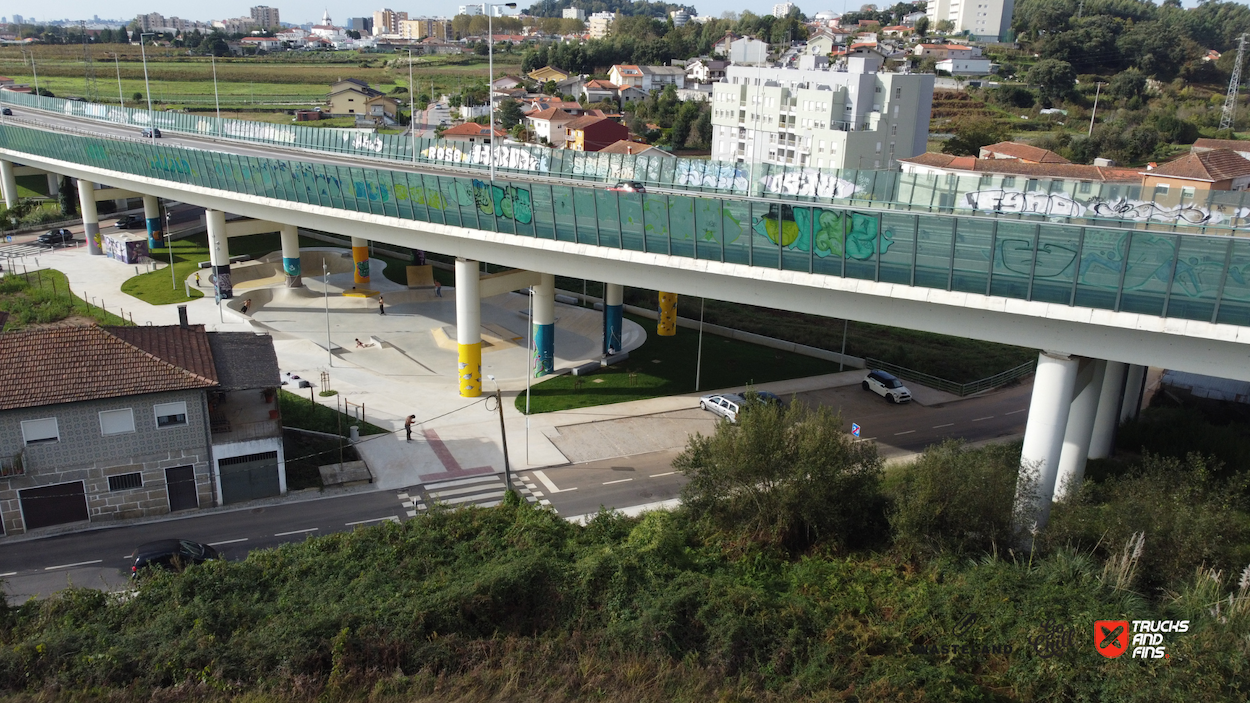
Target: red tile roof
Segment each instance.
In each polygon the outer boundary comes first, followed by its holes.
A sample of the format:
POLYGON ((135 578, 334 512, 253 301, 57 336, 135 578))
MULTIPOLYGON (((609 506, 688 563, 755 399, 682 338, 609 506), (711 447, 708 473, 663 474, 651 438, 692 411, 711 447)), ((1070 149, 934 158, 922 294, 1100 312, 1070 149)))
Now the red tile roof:
MULTIPOLYGON (((442 133, 444 138, 451 136, 480 137, 485 137, 490 135, 490 130, 488 125, 482 125, 471 122, 466 123, 449 128, 442 133)), ((501 129, 495 128, 495 136, 502 138, 507 134, 501 129)))
POLYGON ((1204 151, 1224 148, 1239 152, 1250 151, 1250 140, 1232 140, 1220 139, 1198 138, 1192 146, 1191 151, 1204 151))
MULTIPOLYGON (((208 376, 188 369, 126 340, 114 333, 117 328, 88 327, 60 327, 0 334, 0 358, 7 360, 0 367, 0 410, 5 410, 142 394, 213 387, 218 385, 215 371, 208 376)), ((131 328, 151 330, 145 333, 124 333, 159 351, 203 371, 212 369, 212 358, 203 326, 196 326, 185 332, 175 327, 131 328), (170 336, 165 340, 157 340, 162 333, 170 336)))
POLYGON ((1193 152, 1185 156, 1162 165, 1150 171, 1142 172, 1146 175, 1171 177, 1208 182, 1216 182, 1241 177, 1250 176, 1250 160, 1245 159, 1233 150, 1220 148, 1209 151, 1193 152))
POLYGON ((1072 162, 1052 151, 1026 144, 1013 142, 1002 142, 982 147, 982 151, 1008 156, 1027 161, 1038 163, 1056 163, 1063 164, 1072 162))
POLYGON ((625 139, 623 139, 601 149, 598 153, 614 153, 638 155, 652 151, 660 151, 667 154, 667 152, 663 152, 650 145, 625 139))
POLYGON ((576 119, 575 117, 562 109, 554 107, 550 107, 531 114, 527 116, 528 119, 537 120, 543 120, 555 122, 567 122, 576 119))
POLYGON ((606 120, 604 116, 590 115, 585 115, 570 122, 565 125, 566 128, 572 130, 583 130, 587 127, 606 120))

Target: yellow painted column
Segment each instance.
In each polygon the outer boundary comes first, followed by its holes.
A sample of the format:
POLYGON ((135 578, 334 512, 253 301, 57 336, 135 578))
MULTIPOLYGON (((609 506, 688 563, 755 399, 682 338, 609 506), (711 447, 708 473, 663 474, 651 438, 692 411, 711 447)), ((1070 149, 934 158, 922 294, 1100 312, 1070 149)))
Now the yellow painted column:
POLYGON ((481 374, 481 358, 482 352, 480 322, 480 299, 478 261, 459 259, 455 260, 455 279, 458 355, 458 367, 457 371, 460 397, 475 398, 480 396, 482 387, 481 374))
POLYGON ((370 284, 370 274, 368 240, 362 238, 352 237, 351 242, 352 254, 354 266, 354 282, 357 286, 370 284))
POLYGON ((657 334, 660 336, 675 336, 677 327, 677 309, 678 295, 674 293, 659 292, 659 316, 657 328, 657 334))

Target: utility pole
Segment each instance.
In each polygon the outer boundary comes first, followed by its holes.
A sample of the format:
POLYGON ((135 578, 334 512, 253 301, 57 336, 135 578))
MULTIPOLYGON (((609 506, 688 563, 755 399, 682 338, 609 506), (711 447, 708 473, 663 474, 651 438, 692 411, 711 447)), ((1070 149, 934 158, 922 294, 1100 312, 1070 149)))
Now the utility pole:
POLYGON ((1220 123, 1220 130, 1232 129, 1236 108, 1236 98, 1240 81, 1241 69, 1243 61, 1247 34, 1240 35, 1236 60, 1230 80, 1220 123))
POLYGON ((91 56, 90 47, 84 21, 80 21, 80 30, 82 34, 84 67, 85 73, 85 93, 84 97, 90 102, 98 102, 98 97, 93 60, 91 56))
POLYGON ((1096 97, 1091 116, 1091 119, 1089 129, 1087 133, 1087 137, 1092 135, 1092 129, 1094 125, 1100 92, 1102 82, 1098 82, 1096 85, 1096 97))

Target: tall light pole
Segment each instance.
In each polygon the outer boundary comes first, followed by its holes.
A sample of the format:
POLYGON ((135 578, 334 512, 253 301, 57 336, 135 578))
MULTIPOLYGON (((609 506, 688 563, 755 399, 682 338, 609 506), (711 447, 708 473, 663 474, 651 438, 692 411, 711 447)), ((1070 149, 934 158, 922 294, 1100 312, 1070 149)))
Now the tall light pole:
MULTIPOLYGON (((212 64, 216 110, 217 119, 220 121, 221 117, 220 112, 220 105, 218 88, 217 77, 215 66, 215 54, 210 53, 212 64)), ((220 123, 217 128, 220 129, 220 123)))
MULTIPOLYGON (((32 46, 29 52, 35 87, 35 94, 37 98, 39 95, 39 89, 36 64, 32 46)), ((21 49, 23 56, 25 56, 27 49, 21 49)))
POLYGON ((141 33, 141 39, 140 43, 144 69, 145 89, 146 98, 147 98, 149 125, 149 136, 155 141, 155 126, 154 117, 152 113, 152 104, 150 92, 150 88, 146 58, 145 46, 143 38, 147 36, 154 36, 156 33, 141 33))
POLYGON ((410 46, 407 50, 408 54, 409 83, 410 99, 410 132, 412 136, 412 161, 415 166, 417 159, 417 147, 415 127, 415 86, 413 82, 412 68, 413 62, 410 46))
POLYGON ((488 80, 489 116, 489 132, 490 150, 489 154, 490 178, 492 182, 495 178, 495 166, 494 119, 493 74, 493 12, 495 7, 503 7, 514 8, 518 5, 514 2, 499 4, 483 4, 482 6, 488 17, 488 69, 489 73, 488 80))
POLYGON ((333 361, 332 346, 330 332, 330 318, 328 304, 329 281, 328 276, 328 266, 325 258, 323 255, 323 281, 325 313, 326 317, 327 339, 328 366, 333 366, 333 361))
POLYGON ((115 65, 117 76, 119 95, 119 102, 121 107, 124 108, 124 95, 122 87, 118 55, 115 51, 113 53, 115 60, 115 65))

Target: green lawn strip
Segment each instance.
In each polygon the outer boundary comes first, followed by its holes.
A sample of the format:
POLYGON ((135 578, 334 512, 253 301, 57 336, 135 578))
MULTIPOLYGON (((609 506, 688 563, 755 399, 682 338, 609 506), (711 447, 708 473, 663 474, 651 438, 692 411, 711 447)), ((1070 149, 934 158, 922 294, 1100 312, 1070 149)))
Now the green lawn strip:
POLYGON ((0 311, 10 313, 4 331, 19 330, 33 324, 45 324, 59 321, 72 316, 86 317, 105 325, 131 325, 128 321, 82 300, 71 292, 65 275, 58 271, 45 269, 24 274, 10 274, 0 280, 0 311))
POLYGON ((314 402, 296 392, 280 389, 279 394, 279 406, 284 426, 340 435, 348 437, 350 425, 358 425, 360 435, 384 434, 391 431, 364 421, 360 421, 349 415, 340 412, 332 408, 314 402))
MULTIPOLYGON (((697 330, 681 328, 674 337, 661 337, 655 333, 656 321, 627 315, 629 319, 643 326, 649 335, 643 346, 630 352, 628 361, 584 377, 564 375, 542 382, 531 389, 529 405, 533 414, 695 392, 696 359, 699 336, 697 330)), ((700 388, 705 393, 713 390, 837 372, 837 365, 826 361, 704 333, 700 388)), ((522 393, 517 397, 516 408, 523 413, 527 397, 522 393)))
POLYGON ((41 197, 48 197, 48 190, 46 177, 42 175, 26 175, 24 176, 17 176, 15 179, 17 186, 18 197, 22 198, 41 197))
POLYGON ((283 436, 285 455, 285 467, 288 490, 299 490, 324 487, 318 467, 339 462, 341 457, 344 462, 359 460, 354 446, 347 441, 311 435, 287 429, 283 436))
MULTIPOLYGON (((153 305, 162 305, 185 302, 203 297, 204 293, 192 286, 190 298, 186 296, 185 280, 199 269, 198 263, 208 259, 209 252, 205 238, 201 236, 177 240, 172 243, 174 266, 172 278, 168 266, 146 273, 135 276, 122 283, 121 291, 153 305)), ((150 258, 169 264, 169 250, 162 247, 149 251, 150 258)), ((204 274, 202 285, 212 288, 204 274)))

